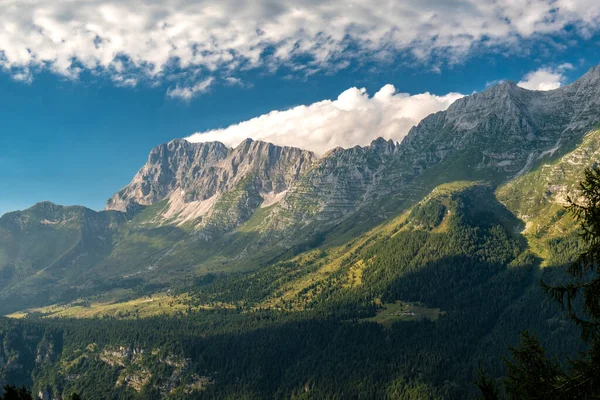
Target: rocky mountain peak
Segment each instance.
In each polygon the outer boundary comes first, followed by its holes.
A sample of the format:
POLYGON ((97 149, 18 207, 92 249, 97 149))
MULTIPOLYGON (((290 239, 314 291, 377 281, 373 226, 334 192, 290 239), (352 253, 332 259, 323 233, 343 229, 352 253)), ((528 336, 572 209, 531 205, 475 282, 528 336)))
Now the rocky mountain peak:
POLYGON ((550 91, 539 91, 524 89, 509 81, 491 87, 482 92, 459 99, 446 110, 428 116, 409 132, 398 151, 405 157, 419 158, 419 168, 440 162, 456 152, 461 152, 465 164, 459 167, 483 176, 509 177, 524 173, 545 157, 560 153, 562 145, 588 132, 598 120, 600 115, 600 67, 594 67, 584 76, 572 84, 550 91))
POLYGON ((600 65, 590 68, 583 76, 571 83, 554 90, 543 92, 545 100, 559 99, 561 101, 566 101, 567 103, 563 104, 566 111, 572 111, 573 107, 576 109, 588 106, 585 102, 588 102, 592 96, 596 97, 599 91, 600 93, 600 65))
POLYGON ((58 208, 62 208, 62 206, 60 206, 50 201, 42 201, 35 204, 35 205, 31 207, 32 209, 45 210, 54 210, 58 208))
POLYGON ((372 141, 369 147, 383 154, 387 155, 391 154, 395 151, 397 146, 395 142, 391 139, 387 140, 381 137, 378 138, 372 141))
MULTIPOLYGON (((286 191, 317 158, 312 152, 292 147, 284 147, 265 142, 246 139, 232 150, 220 142, 190 143, 184 140, 175 140, 157 147, 151 151, 146 165, 139 171, 130 184, 112 197, 107 203, 107 209, 126 210, 137 204, 152 205, 165 199, 169 202, 164 218, 170 220, 183 221, 203 219, 205 224, 217 210, 244 209, 238 214, 247 216, 263 202, 272 203, 281 199, 280 194, 286 191), (228 206, 219 206, 221 201, 228 201, 228 206), (220 196, 227 193, 236 193, 236 196, 220 196)), ((235 217, 230 214, 219 217, 223 225, 237 223, 247 217, 235 217)))
POLYGON ((183 181, 194 178, 202 169, 215 164, 224 159, 230 154, 231 150, 223 144, 219 142, 191 143, 183 139, 176 139, 156 147, 151 150, 146 163, 137 173, 130 184, 116 194, 107 202, 106 209, 126 211, 136 204, 143 205, 151 205, 163 199, 183 181))
POLYGON ((579 79, 575 82, 586 83, 584 84, 596 83, 600 81, 600 65, 599 65, 591 67, 580 79, 579 79))
POLYGON ((514 81, 510 80, 506 80, 498 83, 489 87, 481 93, 487 93, 490 95, 506 95, 513 94, 518 91, 523 89, 517 85, 514 81))
POLYGON ((447 114, 452 115, 462 114, 466 112, 491 112, 500 109, 504 113, 509 112, 514 113, 515 109, 519 107, 518 103, 522 102, 524 98, 528 96, 529 90, 519 87, 512 81, 506 81, 495 85, 494 85, 479 93, 475 93, 471 95, 459 99, 448 108, 447 114))

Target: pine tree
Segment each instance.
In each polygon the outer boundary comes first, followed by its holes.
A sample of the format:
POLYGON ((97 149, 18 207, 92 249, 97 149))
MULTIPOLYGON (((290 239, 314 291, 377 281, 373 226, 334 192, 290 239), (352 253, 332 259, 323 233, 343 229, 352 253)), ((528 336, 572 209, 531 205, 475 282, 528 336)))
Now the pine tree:
POLYGON ((600 169, 594 168, 585 170, 585 178, 580 184, 580 190, 583 201, 578 202, 568 198, 568 208, 579 222, 582 230, 582 237, 588 246, 568 268, 567 272, 572 279, 568 284, 553 286, 543 283, 544 290, 568 310, 570 316, 582 329, 582 336, 584 340, 593 339, 598 336, 600 325, 600 276, 599 272, 600 252, 600 169), (580 296, 583 300, 583 312, 587 317, 583 316, 576 312, 575 301, 580 296))
POLYGON ((480 366, 475 384, 480 390, 482 396, 482 400, 499 400, 500 396, 499 390, 496 382, 488 376, 482 366, 480 366))
POLYGON ((561 400, 560 395, 556 389, 560 387, 564 384, 567 378, 560 368, 558 361, 546 357, 544 350, 535 336, 526 331, 521 334, 521 347, 511 349, 514 362, 507 362, 508 373, 504 383, 508 397, 515 399, 528 399, 561 400))

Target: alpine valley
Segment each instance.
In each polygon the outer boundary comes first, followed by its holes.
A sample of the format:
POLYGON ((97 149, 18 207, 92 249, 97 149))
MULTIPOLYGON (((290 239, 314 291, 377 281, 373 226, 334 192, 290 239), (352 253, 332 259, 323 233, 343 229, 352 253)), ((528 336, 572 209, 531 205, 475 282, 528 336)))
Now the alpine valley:
POLYGON ((26 210, 8 213, 0 218, 0 315, 0 379, 0 383, 26 384, 45 398, 60 398, 76 391, 84 398, 317 398, 463 399, 479 397, 473 381, 480 364, 497 379, 507 372, 501 360, 518 341, 523 328, 535 332, 546 350, 562 359, 580 351, 579 332, 559 307, 545 296, 538 282, 562 280, 564 267, 575 257, 582 244, 574 218, 565 210, 567 196, 575 197, 584 170, 600 160, 600 67, 595 67, 574 83, 551 91, 531 91, 508 81, 458 100, 446 110, 427 116, 399 143, 377 139, 367 147, 337 148, 319 157, 310 151, 247 139, 233 149, 218 142, 194 143, 178 139, 156 147, 131 182, 107 201, 105 212, 42 202, 26 210))

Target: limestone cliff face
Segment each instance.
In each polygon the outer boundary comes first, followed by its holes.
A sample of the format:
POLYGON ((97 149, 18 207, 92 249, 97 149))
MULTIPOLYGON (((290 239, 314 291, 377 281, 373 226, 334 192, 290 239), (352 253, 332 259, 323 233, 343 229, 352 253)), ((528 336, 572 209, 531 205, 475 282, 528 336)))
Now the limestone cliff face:
POLYGON ((274 211, 267 228, 277 230, 283 230, 295 225, 301 227, 317 221, 324 226, 337 222, 365 204, 377 190, 382 177, 382 173, 390 161, 395 157, 398 146, 392 141, 386 141, 380 138, 372 142, 370 146, 362 147, 358 146, 348 149, 336 148, 329 152, 295 184, 291 188, 274 211))
POLYGON ((224 232, 240 225, 247 221, 258 208, 271 206, 279 202, 290 188, 313 166, 317 159, 313 153, 296 148, 276 146, 272 144, 248 139, 232 150, 229 157, 210 169, 208 174, 189 190, 197 200, 187 204, 179 217, 189 220, 185 215, 201 216, 200 224, 212 231, 224 232), (217 188, 214 193, 205 193, 204 188, 214 183, 217 188), (194 211, 198 207, 202 210, 200 214, 194 211))
POLYGON ((283 147, 264 142, 248 139, 232 150, 219 142, 199 143, 190 143, 184 140, 175 140, 152 150, 145 166, 139 171, 130 184, 113 196, 107 203, 106 208, 124 211, 135 205, 152 205, 166 199, 167 205, 161 215, 164 220, 177 223, 194 222, 203 226, 208 224, 217 225, 224 229, 234 227, 248 219, 258 207, 271 205, 280 200, 282 196, 317 159, 313 153, 292 147, 283 147))
MULTIPOLYGON (((181 139, 178 139, 156 147, 150 152, 147 163, 137 173, 130 184, 114 195, 106 204, 106 209, 124 211, 129 207, 136 204, 143 205, 152 205, 164 199, 174 190, 179 187, 185 187, 196 184, 206 170, 210 167, 225 159, 231 153, 231 149, 218 142, 213 142, 198 144, 193 144, 181 139)), ((214 187, 206 187, 207 192, 214 191, 214 187)))

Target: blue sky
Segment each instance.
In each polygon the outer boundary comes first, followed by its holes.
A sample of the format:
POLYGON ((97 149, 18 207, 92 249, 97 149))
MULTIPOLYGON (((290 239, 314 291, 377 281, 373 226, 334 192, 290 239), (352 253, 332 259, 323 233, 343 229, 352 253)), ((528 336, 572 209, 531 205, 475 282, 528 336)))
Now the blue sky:
MULTIPOLYGON (((26 208, 43 199, 66 205, 79 204, 100 210, 108 197, 127 183, 144 163, 150 148, 167 141, 205 131, 233 146, 240 135, 262 137, 263 125, 243 124, 235 130, 216 130, 271 112, 333 99, 350 88, 365 88, 368 95, 356 91, 343 110, 365 121, 355 108, 359 100, 368 106, 369 126, 334 128, 338 121, 320 117, 331 108, 342 105, 320 104, 278 116, 293 129, 295 117, 325 123, 324 134, 332 137, 320 142, 291 129, 281 140, 322 152, 330 143, 361 144, 379 132, 399 140, 426 109, 447 107, 447 93, 466 94, 483 90, 492 82, 508 79, 541 89, 569 83, 600 62, 599 38, 595 31, 600 9, 592 2, 576 1, 563 10, 555 2, 535 1, 539 15, 524 16, 509 8, 501 10, 504 16, 497 22, 497 12, 477 8, 472 1, 455 1, 459 6, 448 19, 473 15, 473 26, 466 24, 453 33, 434 16, 448 12, 446 2, 409 2, 399 15, 417 13, 406 22, 422 36, 409 37, 396 19, 385 19, 384 14, 363 16, 361 0, 355 0, 321 9, 314 1, 299 1, 296 8, 273 7, 261 0, 257 10, 238 11, 233 1, 222 2, 208 13, 213 16, 204 31, 193 31, 205 19, 208 7, 177 15, 165 1, 164 9, 146 13, 145 2, 89 1, 86 8, 59 0, 40 10, 20 9, 18 2, 0 21, 0 199, 0 213, 26 208), (239 13, 237 19, 253 22, 257 26, 247 31, 232 18, 214 18, 215 13, 239 13), (383 106, 370 97, 388 84, 395 86, 383 106), (179 30, 165 33, 154 23, 156 18, 171 22, 179 30), (331 28, 311 25, 317 19, 332 20, 331 28), (113 29, 128 20, 134 28, 113 29), (83 27, 94 35, 78 37, 83 27), (422 109, 412 116, 417 99, 422 109), (159 35, 171 35, 163 46, 159 35), (436 11, 424 21, 412 21, 436 11), (98 13, 105 16, 101 22, 94 20, 98 13), (427 91, 430 97, 412 98, 427 91), (207 31, 210 39, 197 39, 207 31), (151 38, 152 46, 139 40, 151 38), (177 50, 193 48, 192 54, 177 50), (132 17, 147 18, 140 23, 132 17), (347 9, 348 3, 360 10, 347 9), (221 9, 223 3, 234 5, 221 9)), ((184 0, 178 6, 189 6, 184 0)))

